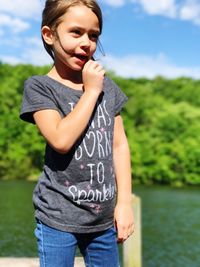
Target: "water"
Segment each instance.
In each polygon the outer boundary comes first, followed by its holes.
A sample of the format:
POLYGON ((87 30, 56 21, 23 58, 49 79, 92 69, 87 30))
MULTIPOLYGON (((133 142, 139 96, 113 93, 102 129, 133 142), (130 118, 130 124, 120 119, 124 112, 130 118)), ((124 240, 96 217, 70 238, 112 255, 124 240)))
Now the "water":
POLYGON ((24 181, 1 182, 0 183, 0 257, 14 256, 21 257, 25 256, 30 257, 37 255, 35 240, 33 235, 34 227, 33 209, 32 202, 32 193, 34 185, 33 183, 29 183, 24 181))
MULTIPOLYGON (((168 187, 144 187, 138 186, 133 189, 135 193, 142 198, 142 219, 143 251, 143 267, 200 267, 200 198, 199 189, 172 189, 168 187)), ((0 257, 14 256, 21 257, 33 257, 37 256, 37 251, 35 239, 33 234, 34 228, 34 222, 32 202, 32 192, 35 185, 36 184, 24 181, 0 182, 0 187, 0 257)))
POLYGON ((174 189, 166 187, 136 187, 134 191, 139 196, 142 198, 142 223, 143 233, 142 231, 143 239, 143 267, 200 267, 200 198, 199 189, 174 189))

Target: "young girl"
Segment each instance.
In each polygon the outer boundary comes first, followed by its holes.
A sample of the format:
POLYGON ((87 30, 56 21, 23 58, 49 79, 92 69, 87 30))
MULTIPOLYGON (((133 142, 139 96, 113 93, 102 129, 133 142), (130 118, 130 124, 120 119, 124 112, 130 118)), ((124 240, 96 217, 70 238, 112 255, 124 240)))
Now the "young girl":
POLYGON ((45 161, 43 170, 33 194, 37 227, 35 232, 38 242, 38 247, 41 267, 72 267, 74 263, 75 251, 78 246, 84 258, 86 266, 93 267, 119 267, 117 242, 124 242, 133 231, 133 217, 131 205, 131 174, 129 150, 120 113, 123 105, 127 99, 115 83, 105 76, 105 72, 101 65, 93 59, 102 29, 102 16, 100 8, 95 0, 47 0, 43 13, 42 30, 41 28, 43 42, 46 50, 54 60, 54 65, 48 74, 43 76, 34 76, 25 81, 24 95, 20 117, 24 120, 36 124, 46 141, 45 161))

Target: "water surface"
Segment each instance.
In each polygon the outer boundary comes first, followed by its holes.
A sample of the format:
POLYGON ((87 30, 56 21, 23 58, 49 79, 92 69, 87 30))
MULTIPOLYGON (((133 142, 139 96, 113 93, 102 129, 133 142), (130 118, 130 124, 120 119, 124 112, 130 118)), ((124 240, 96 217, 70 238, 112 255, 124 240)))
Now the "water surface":
MULTIPOLYGON (((142 214, 143 258, 143 267, 200 267, 200 189, 196 188, 175 189, 167 187, 159 187, 161 186, 151 187, 137 186, 133 188, 135 193, 142 198, 142 214)), ((37 251, 35 239, 33 234, 35 225, 33 213, 32 198, 32 192, 36 183, 21 181, 12 181, 6 182, 0 181, 0 257, 14 256, 21 257, 33 257, 37 256, 37 251)))
POLYGON ((134 191, 136 194, 142 198, 142 225, 143 233, 142 231, 143 239, 143 267, 200 267, 200 188, 193 188, 175 189, 167 187, 141 187, 137 186, 134 191))

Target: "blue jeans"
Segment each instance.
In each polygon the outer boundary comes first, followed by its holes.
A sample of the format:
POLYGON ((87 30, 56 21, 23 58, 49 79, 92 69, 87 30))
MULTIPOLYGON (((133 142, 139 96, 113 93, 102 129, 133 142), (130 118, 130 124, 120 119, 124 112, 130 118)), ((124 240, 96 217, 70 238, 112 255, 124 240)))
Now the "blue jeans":
POLYGON ((86 267, 119 267, 119 259, 116 232, 115 228, 113 227, 105 231, 93 233, 81 234, 72 233, 60 231, 50 227, 46 225, 41 222, 37 222, 37 227, 35 231, 35 236, 37 237, 38 247, 40 262, 40 267, 74 267, 74 261, 77 245, 82 255, 83 255, 86 267))

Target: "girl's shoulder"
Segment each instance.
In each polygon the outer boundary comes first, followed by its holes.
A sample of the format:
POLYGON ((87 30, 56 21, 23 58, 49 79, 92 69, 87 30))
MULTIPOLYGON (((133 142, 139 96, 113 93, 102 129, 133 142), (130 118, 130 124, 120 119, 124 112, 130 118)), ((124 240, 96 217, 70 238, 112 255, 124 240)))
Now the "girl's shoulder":
POLYGON ((104 81, 104 91, 115 92, 116 90, 118 90, 116 91, 121 90, 114 80, 113 80, 107 76, 105 76, 104 81))
POLYGON ((121 110, 123 106, 128 99, 127 97, 121 89, 117 84, 117 83, 108 77, 106 76, 104 80, 104 91, 108 93, 110 100, 111 98, 113 102, 114 100, 115 110, 115 114, 118 114, 121 110))
POLYGON ((45 84, 46 79, 46 75, 34 75, 32 76, 31 76, 25 80, 25 84, 45 84))
POLYGON ((107 76, 105 76, 104 80, 104 84, 108 86, 117 86, 117 85, 112 79, 107 76))
POLYGON ((48 85, 48 80, 46 77, 46 75, 34 75, 25 80, 24 85, 24 95, 30 98, 39 98, 45 95, 52 95, 53 90, 52 90, 51 86, 48 85))
POLYGON ((30 91, 44 91, 49 92, 53 91, 53 90, 55 86, 47 75, 36 75, 29 77, 24 83, 24 89, 30 91))
POLYGON ((115 81, 107 76, 105 76, 104 81, 104 89, 105 93, 106 91, 110 93, 115 95, 118 94, 124 94, 124 92, 123 91, 115 81))

